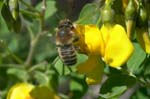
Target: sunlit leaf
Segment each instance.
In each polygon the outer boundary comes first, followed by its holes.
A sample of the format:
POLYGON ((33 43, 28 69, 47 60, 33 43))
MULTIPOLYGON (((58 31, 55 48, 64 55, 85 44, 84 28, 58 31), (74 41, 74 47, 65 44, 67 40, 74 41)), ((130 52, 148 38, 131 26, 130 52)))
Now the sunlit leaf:
POLYGON ((140 73, 141 69, 142 69, 141 66, 141 65, 146 57, 146 54, 143 50, 139 45, 140 44, 134 43, 135 50, 133 54, 127 63, 128 69, 129 67, 130 72, 137 74, 140 73))
POLYGON ((79 18, 77 22, 77 23, 84 24, 96 24, 98 22, 100 15, 100 11, 97 5, 93 3, 91 3, 86 5, 85 5, 80 13, 79 18))
POLYGON ((47 77, 47 75, 39 71, 35 71, 35 73, 34 77, 35 77, 37 82, 41 85, 47 85, 49 82, 49 77, 47 77))
POLYGON ((23 81, 27 81, 29 78, 29 76, 26 70, 18 68, 9 68, 7 71, 8 76, 9 75, 12 75, 16 77, 20 80, 23 81))

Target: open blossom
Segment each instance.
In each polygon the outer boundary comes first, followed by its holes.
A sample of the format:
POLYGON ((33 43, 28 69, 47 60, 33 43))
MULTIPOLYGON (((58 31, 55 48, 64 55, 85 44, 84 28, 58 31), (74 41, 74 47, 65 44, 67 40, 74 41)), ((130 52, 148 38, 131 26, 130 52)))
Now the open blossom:
MULTIPOLYGON (((128 38, 126 34, 125 29, 120 25, 117 24, 113 25, 103 25, 100 30, 97 26, 93 25, 77 25, 76 27, 76 31, 78 34, 80 38, 80 40, 74 44, 80 48, 80 50, 79 52, 87 54, 89 56, 88 60, 78 66, 78 72, 85 74, 86 74, 87 78, 88 84, 96 83, 100 82, 100 79, 95 79, 98 78, 97 76, 102 76, 103 70, 103 65, 104 67, 102 60, 107 64, 112 67, 116 68, 121 66, 125 63, 126 63, 132 54, 134 49, 132 44, 128 38)), ((102 77, 98 77, 100 78, 102 77)))
POLYGON ((33 99, 30 95, 30 93, 29 95, 30 91, 35 87, 33 85, 26 83, 21 83, 14 85, 9 91, 7 97, 7 99, 33 99))
POLYGON ((41 86, 42 87, 35 86, 31 84, 27 83, 18 83, 11 87, 7 95, 7 99, 59 99, 61 98, 54 93, 55 92, 50 91, 47 87, 41 86))

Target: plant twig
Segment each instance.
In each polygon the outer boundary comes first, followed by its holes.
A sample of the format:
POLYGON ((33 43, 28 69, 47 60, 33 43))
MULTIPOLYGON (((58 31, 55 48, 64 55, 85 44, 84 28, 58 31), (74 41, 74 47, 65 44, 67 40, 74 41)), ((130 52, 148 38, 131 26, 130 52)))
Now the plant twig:
POLYGON ((22 64, 23 63, 23 59, 22 61, 21 58, 14 54, 10 49, 5 43, 5 42, 1 40, 0 43, 1 46, 5 48, 10 55, 17 63, 22 64))
POLYGON ((23 14, 29 15, 33 17, 39 17, 39 13, 29 11, 21 9, 20 8, 20 12, 23 14))
POLYGON ((4 67, 7 68, 11 67, 16 68, 23 68, 23 66, 19 64, 0 64, 0 67, 4 67))
POLYGON ((28 65, 26 66, 30 65, 34 52, 36 46, 38 42, 41 35, 40 31, 33 40, 31 40, 29 52, 26 60, 25 65, 28 65))
MULTIPOLYGON (((41 9, 40 18, 39 16, 40 26, 40 30, 36 36, 34 37, 36 38, 31 39, 30 47, 27 59, 26 60, 25 65, 28 66, 31 64, 32 59, 34 52, 34 51, 39 40, 39 39, 44 32, 43 33, 44 27, 44 19, 46 8, 46 0, 43 0, 43 5, 41 9)), ((23 0, 21 0, 21 1, 22 1, 23 0)), ((31 38, 32 38, 32 37, 31 36, 31 38)))
POLYGON ((137 83, 136 85, 135 85, 131 88, 130 88, 118 99, 130 99, 131 97, 140 87, 137 83))
POLYGON ((32 72, 33 71, 40 68, 42 65, 46 65, 48 63, 44 61, 44 62, 38 64, 31 67, 28 71, 28 72, 32 72))

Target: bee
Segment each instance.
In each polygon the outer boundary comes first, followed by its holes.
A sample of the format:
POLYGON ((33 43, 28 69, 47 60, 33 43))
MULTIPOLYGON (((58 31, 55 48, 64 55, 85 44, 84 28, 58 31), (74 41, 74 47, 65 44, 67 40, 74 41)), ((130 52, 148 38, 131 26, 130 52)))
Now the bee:
POLYGON ((70 66, 71 66, 77 63, 77 58, 75 45, 74 47, 73 43, 77 41, 79 40, 77 39, 79 39, 74 30, 75 30, 75 28, 72 23, 69 19, 65 19, 61 21, 60 21, 56 31, 56 44, 59 56, 62 60, 65 65, 70 66))

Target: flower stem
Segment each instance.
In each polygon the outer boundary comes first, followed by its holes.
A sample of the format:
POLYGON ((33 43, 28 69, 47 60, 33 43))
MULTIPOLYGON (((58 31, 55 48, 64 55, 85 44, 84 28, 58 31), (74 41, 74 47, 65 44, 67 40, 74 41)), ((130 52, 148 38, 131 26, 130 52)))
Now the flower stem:
POLYGON ((42 6, 39 19, 40 23, 40 30, 36 36, 34 37, 36 38, 31 39, 30 47, 29 51, 25 64, 27 66, 29 66, 31 63, 35 49, 38 42, 41 36, 44 32, 43 33, 44 27, 44 19, 46 8, 46 0, 43 0, 43 6, 42 6))

